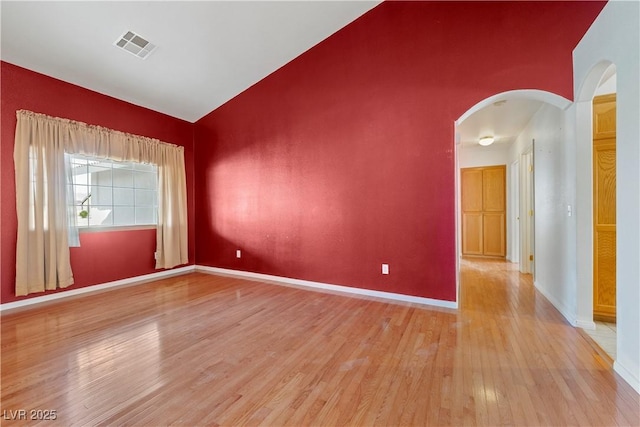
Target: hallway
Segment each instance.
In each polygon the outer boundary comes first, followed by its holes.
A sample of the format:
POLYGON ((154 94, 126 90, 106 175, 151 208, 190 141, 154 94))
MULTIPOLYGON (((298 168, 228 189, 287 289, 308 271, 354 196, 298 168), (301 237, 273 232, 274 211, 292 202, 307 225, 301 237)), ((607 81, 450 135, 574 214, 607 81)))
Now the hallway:
POLYGON ((596 344, 577 328, 571 327, 562 316, 532 285, 532 276, 519 273, 515 264, 499 260, 469 258, 461 260, 461 286, 460 309, 461 323, 469 330, 462 333, 470 342, 473 352, 464 352, 464 370, 474 369, 468 374, 484 392, 474 396, 485 400, 487 411, 485 424, 494 425, 505 423, 537 425, 640 425, 640 398, 612 369, 610 359, 602 357, 602 352, 595 349, 596 344))
MULTIPOLYGON (((530 276, 521 275, 510 262, 466 259, 462 261, 461 305, 459 311, 288 287, 236 278, 193 273, 2 314, 2 409, 10 415, 23 408, 54 410, 57 418, 46 425, 303 425, 423 425, 640 426, 640 398, 594 350, 583 334, 566 323, 561 315, 532 287, 530 276)), ((4 418, 4 426, 30 423, 4 418)))

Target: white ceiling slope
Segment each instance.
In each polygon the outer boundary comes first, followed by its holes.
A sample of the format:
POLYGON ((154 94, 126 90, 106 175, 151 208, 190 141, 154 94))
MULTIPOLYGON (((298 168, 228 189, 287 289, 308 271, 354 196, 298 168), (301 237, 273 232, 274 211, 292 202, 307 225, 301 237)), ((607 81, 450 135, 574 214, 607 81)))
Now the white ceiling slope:
POLYGON ((352 1, 187 1, 115 2, 108 1, 66 2, 51 1, 29 2, 1 1, 1 57, 4 61, 129 102, 179 118, 194 122, 315 45, 377 5, 379 1, 352 1), (158 47, 145 61, 113 45, 117 38, 129 30, 137 33, 158 47))

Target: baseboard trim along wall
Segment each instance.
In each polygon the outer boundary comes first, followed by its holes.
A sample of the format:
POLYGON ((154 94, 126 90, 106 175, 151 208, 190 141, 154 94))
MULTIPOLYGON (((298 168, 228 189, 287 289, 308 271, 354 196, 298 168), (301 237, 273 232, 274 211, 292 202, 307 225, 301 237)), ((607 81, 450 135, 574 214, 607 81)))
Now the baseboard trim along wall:
POLYGON ((88 286, 76 289, 69 289, 69 290, 27 299, 3 304, 0 304, 0 311, 8 310, 23 307, 50 302, 55 300, 67 298, 85 294, 103 291, 111 288, 139 284, 168 277, 185 274, 194 271, 195 266, 193 265, 161 271, 140 276, 133 277, 96 285, 88 286))
POLYGON ((578 326, 575 316, 571 314, 565 305, 563 304, 553 296, 545 289, 536 282, 534 280, 534 286, 565 318, 569 323, 570 325, 575 327, 578 326))
POLYGON ((576 326, 581 328, 585 330, 595 330, 596 328, 596 324, 594 321, 590 320, 576 320, 576 326))
POLYGON ((458 303, 408 295, 351 287, 284 277, 244 271, 196 265, 195 270, 205 273, 243 278, 270 282, 277 284, 306 288, 325 290, 337 292, 352 295, 370 296, 393 301, 398 301, 445 308, 454 309, 458 309, 458 303))
POLYGON ((256 280, 291 286, 332 291, 352 295, 370 296, 393 301, 398 301, 452 309, 458 309, 458 303, 408 295, 372 290, 324 283, 264 274, 213 267, 191 265, 183 267, 153 273, 85 287, 27 299, 8 303, 0 304, 0 312, 49 302, 61 299, 98 292, 118 287, 140 284, 155 280, 189 273, 194 271, 198 271, 210 274, 229 276, 256 280))
POLYGON ((640 394, 640 381, 629 369, 625 368, 622 364, 617 361, 614 361, 613 368, 615 372, 619 375, 633 388, 634 388, 637 393, 640 394))

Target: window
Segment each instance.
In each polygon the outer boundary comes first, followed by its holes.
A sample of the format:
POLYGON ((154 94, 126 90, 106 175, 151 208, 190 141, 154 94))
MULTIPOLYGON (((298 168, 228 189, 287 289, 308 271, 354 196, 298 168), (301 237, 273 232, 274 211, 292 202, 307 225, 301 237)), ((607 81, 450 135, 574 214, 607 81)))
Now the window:
POLYGON ((91 228, 148 225, 157 225, 157 165, 129 162, 121 162, 73 154, 70 158, 74 210, 78 226, 91 228))

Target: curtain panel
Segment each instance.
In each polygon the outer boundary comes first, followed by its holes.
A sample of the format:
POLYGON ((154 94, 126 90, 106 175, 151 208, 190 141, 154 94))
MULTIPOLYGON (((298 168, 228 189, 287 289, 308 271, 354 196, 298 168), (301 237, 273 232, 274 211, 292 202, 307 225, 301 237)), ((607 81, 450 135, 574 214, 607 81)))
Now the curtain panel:
POLYGON ((69 218, 65 154, 80 154, 119 161, 130 161, 158 165, 158 221, 156 237, 158 254, 156 262, 157 269, 174 267, 188 262, 186 179, 184 160, 184 148, 155 139, 130 134, 66 119, 52 117, 24 110, 18 110, 14 154, 18 224, 16 271, 16 296, 69 286, 74 283, 69 258, 69 218))

